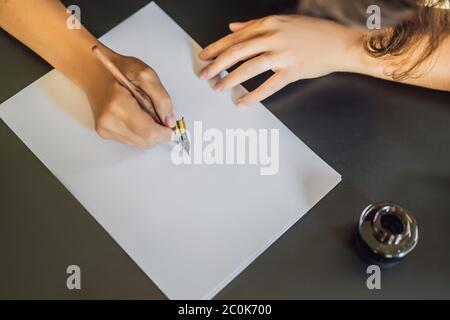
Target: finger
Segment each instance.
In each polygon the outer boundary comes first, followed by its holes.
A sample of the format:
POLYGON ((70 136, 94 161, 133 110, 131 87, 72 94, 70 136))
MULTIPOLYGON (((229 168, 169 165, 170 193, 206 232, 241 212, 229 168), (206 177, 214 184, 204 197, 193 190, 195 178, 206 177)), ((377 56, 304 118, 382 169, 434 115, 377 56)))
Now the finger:
POLYGON ((271 61, 268 54, 264 54, 254 58, 244 63, 235 70, 233 71, 227 76, 216 83, 213 90, 220 91, 232 88, 250 79, 275 67, 274 65, 271 65, 271 61))
POLYGON ((138 146, 130 140, 126 138, 120 134, 107 130, 106 129, 102 135, 102 138, 107 139, 105 140, 115 141, 119 143, 134 147, 140 147, 138 146))
POLYGON ((98 134, 104 139, 118 142, 124 144, 132 146, 137 146, 139 147, 138 143, 140 139, 125 126, 119 119, 112 115, 110 115, 107 121, 103 120, 101 125, 98 126, 97 129, 98 134))
POLYGON ((175 116, 173 110, 173 105, 170 97, 168 93, 161 82, 158 76, 153 71, 149 70, 142 75, 139 85, 151 99, 157 113, 164 125, 171 128, 176 126, 175 116))
POLYGON ((269 79, 256 89, 240 98, 237 102, 237 105, 240 107, 250 105, 263 100, 276 92, 280 90, 288 84, 285 75, 281 72, 277 72, 269 78, 269 79))
POLYGON ((243 28, 242 30, 232 33, 228 35, 208 46, 200 52, 199 57, 203 60, 211 60, 219 55, 232 46, 236 44, 247 40, 258 35, 264 31, 260 28, 252 27, 247 28, 243 28))
POLYGON ((229 24, 229 27, 230 31, 235 32, 239 31, 248 26, 257 20, 248 20, 250 21, 242 22, 234 22, 229 24))
POLYGON ((129 123, 129 125, 134 131, 138 133, 138 134, 141 139, 141 145, 145 148, 153 148, 157 144, 163 142, 167 142, 172 140, 173 131, 169 128, 158 124, 154 122, 152 124, 148 124, 144 127, 140 126, 133 123, 129 123))
POLYGON ((160 142, 171 141, 172 137, 172 129, 157 123, 152 119, 148 113, 139 108, 133 108, 125 122, 126 126, 136 135, 138 136, 141 144, 145 147, 150 148, 160 142))
POLYGON ((223 71, 229 68, 234 65, 240 61, 243 61, 255 56, 263 52, 267 49, 267 42, 262 38, 258 37, 235 45, 231 47, 221 54, 212 62, 201 71, 200 76, 201 79, 208 80, 214 77, 223 71))
POLYGON ((142 148, 148 148, 149 146, 145 138, 140 136, 135 133, 129 128, 125 122, 120 120, 115 124, 114 131, 110 131, 110 133, 113 137, 114 140, 118 141, 133 147, 142 148))

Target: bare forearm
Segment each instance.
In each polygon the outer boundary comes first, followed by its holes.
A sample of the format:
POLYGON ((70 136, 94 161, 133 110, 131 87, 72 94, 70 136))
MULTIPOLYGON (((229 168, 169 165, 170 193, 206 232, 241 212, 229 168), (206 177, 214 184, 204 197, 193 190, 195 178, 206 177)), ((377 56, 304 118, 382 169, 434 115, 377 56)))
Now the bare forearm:
POLYGON ((85 28, 77 29, 69 29, 66 24, 68 17, 65 7, 57 0, 30 0, 26 1, 20 0, 0 0, 0 26, 13 36, 33 50, 53 66, 61 71, 67 76, 81 86, 83 86, 90 82, 89 77, 88 69, 97 69, 98 65, 92 56, 90 50, 97 41, 85 28))
MULTIPOLYGON (((450 64, 447 62, 450 61, 450 37, 447 37, 432 57, 422 63, 414 73, 409 77, 403 80, 398 80, 398 82, 424 87, 446 91, 450 91, 450 64)), ((355 45, 347 60, 348 65, 346 71, 363 74, 388 80, 395 81, 390 75, 395 69, 403 67, 397 63, 404 57, 396 57, 376 58, 369 55, 364 48, 362 44, 362 36, 355 39, 355 45)), ((420 47, 420 42, 416 46, 416 51, 411 52, 410 60, 414 61, 421 52, 420 47)))
POLYGON ((174 126, 175 118, 171 101, 169 96, 155 72, 143 62, 133 57, 126 57, 112 51, 101 44, 85 29, 71 29, 67 27, 68 15, 64 6, 58 0, 0 0, 0 26, 34 51, 73 81, 83 90, 90 103, 95 121, 95 127, 97 131, 103 138, 120 142, 134 147, 149 148, 162 141, 171 141, 173 131, 169 128, 174 126), (127 77, 139 86, 151 98, 159 117, 164 121, 165 125, 158 124, 141 108, 136 100, 129 94, 128 90, 121 86, 91 52, 94 45, 104 48, 103 53, 107 54, 127 77))

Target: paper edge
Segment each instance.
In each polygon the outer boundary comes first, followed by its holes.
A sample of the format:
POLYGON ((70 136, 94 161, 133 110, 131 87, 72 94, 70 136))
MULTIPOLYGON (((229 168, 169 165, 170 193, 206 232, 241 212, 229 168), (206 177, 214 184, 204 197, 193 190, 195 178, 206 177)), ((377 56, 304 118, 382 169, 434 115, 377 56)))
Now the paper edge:
POLYGON ((306 210, 306 212, 301 213, 288 223, 285 228, 283 228, 281 232, 277 233, 268 243, 256 251, 255 255, 248 259, 238 267, 237 267, 235 271, 229 274, 224 280, 201 299, 202 300, 211 300, 218 294, 240 274, 254 262, 255 262, 258 257, 267 250, 280 238, 302 218, 308 214, 313 208, 335 188, 342 180, 342 175, 341 177, 338 173, 335 178, 337 179, 332 185, 331 189, 321 198, 314 203, 310 209, 306 210))

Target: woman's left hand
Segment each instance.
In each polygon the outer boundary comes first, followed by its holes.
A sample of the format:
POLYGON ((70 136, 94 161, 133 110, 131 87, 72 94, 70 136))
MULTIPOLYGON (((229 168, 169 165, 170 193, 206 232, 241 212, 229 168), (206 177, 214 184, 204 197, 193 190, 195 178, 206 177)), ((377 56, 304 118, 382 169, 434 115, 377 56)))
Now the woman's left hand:
POLYGON ((326 20, 296 15, 291 16, 271 16, 242 23, 231 23, 229 27, 232 33, 205 48, 200 54, 200 59, 213 61, 201 71, 200 78, 205 80, 210 79, 241 61, 246 61, 228 75, 216 83, 214 89, 219 92, 236 86, 268 70, 272 70, 274 74, 258 88, 240 98, 237 102, 238 106, 250 105, 266 98, 292 82, 303 79, 320 77, 336 71, 347 71, 351 57, 350 52, 357 44, 361 45, 360 38, 360 32, 348 27, 326 20))

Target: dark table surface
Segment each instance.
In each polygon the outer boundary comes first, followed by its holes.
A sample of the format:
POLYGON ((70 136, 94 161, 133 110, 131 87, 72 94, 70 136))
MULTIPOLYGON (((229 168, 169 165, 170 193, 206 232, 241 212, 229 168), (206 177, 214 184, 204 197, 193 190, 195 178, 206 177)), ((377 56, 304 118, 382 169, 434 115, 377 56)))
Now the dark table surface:
MULTIPOLYGON (((319 79, 295 83, 267 100, 264 104, 299 137, 343 176, 343 181, 304 217, 223 290, 216 298, 222 299, 261 298, 289 299, 308 298, 450 298, 450 94, 387 82, 357 75, 335 74, 319 79), (353 251, 350 239, 358 217, 365 206, 372 202, 387 200, 397 202, 412 211, 418 220, 420 231, 419 245, 401 264, 381 273, 382 290, 368 290, 366 286, 366 266, 353 251)), ((164 298, 163 294, 77 201, 12 132, 4 123, 0 121, 0 298, 89 298, 164 298), (72 264, 80 265, 82 272, 82 289, 70 291, 66 288, 66 267, 72 264)), ((155 1, 184 29, 203 46, 224 35, 229 21, 248 19, 267 15, 279 9, 273 4, 280 1, 180 0, 155 1)), ((4 101, 50 70, 49 66, 29 50, 4 33, 0 31, 0 102, 4 101)), ((82 22, 98 37, 149 2, 145 0, 70 0, 64 4, 78 4, 82 10, 82 22)), ((250 90, 260 82, 260 78, 245 84, 250 90)))

